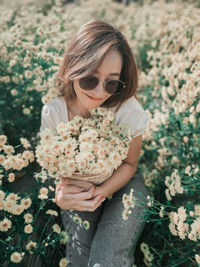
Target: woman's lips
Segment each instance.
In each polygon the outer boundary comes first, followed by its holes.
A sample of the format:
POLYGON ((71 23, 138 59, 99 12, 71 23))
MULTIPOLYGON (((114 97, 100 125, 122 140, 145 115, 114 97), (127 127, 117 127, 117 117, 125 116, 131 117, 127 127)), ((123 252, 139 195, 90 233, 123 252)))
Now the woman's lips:
POLYGON ((95 102, 98 102, 102 100, 102 98, 94 98, 86 94, 88 97, 90 99, 95 102))

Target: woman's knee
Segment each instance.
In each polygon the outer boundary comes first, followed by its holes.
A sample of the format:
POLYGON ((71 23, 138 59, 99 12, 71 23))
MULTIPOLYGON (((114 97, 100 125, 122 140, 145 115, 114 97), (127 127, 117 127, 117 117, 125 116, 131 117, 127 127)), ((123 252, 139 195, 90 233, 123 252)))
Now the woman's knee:
POLYGON ((149 194, 149 192, 146 186, 145 186, 142 173, 140 169, 137 169, 136 173, 133 176, 126 185, 114 194, 113 193, 113 198, 120 198, 122 199, 124 194, 130 194, 130 192, 133 188, 133 195, 137 200, 138 202, 147 203, 147 197, 149 194))

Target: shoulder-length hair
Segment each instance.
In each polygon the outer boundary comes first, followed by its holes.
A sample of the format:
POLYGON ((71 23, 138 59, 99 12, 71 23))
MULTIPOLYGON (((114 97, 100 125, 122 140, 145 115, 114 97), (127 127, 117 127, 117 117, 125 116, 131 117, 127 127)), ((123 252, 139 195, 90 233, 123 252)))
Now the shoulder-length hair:
POLYGON ((130 47, 124 35, 118 30, 106 22, 99 20, 92 20, 85 24, 84 24, 74 36, 70 42, 61 65, 57 78, 57 88, 60 94, 64 96, 66 100, 72 101, 76 98, 76 94, 73 88, 73 79, 78 79, 94 72, 98 67, 104 58, 107 52, 115 48, 122 55, 123 61, 120 79, 125 82, 126 87, 120 94, 111 96, 100 106, 107 107, 116 107, 115 111, 117 111, 123 102, 132 96, 135 96, 138 101, 138 99, 136 91, 138 86, 138 73, 134 57, 130 47))

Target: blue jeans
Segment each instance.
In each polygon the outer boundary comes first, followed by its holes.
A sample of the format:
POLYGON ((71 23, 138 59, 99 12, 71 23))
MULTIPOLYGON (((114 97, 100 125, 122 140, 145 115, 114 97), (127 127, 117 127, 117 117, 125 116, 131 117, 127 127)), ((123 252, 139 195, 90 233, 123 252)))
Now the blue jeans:
POLYGON ((136 173, 126 185, 118 191, 114 193, 111 199, 106 199, 94 212, 62 210, 62 220, 65 229, 70 236, 70 240, 66 243, 66 257, 69 263, 68 264, 69 267, 131 267, 134 262, 134 253, 136 245, 145 225, 145 221, 143 217, 144 213, 143 209, 148 207, 146 197, 149 193, 144 185, 143 178, 139 169, 137 169, 136 173), (135 190, 133 194, 137 199, 137 204, 144 203, 142 207, 136 204, 132 211, 133 214, 139 214, 140 216, 129 215, 128 219, 124 221, 122 218, 122 212, 124 208, 122 201, 123 194, 129 194, 132 187, 135 190), (82 220, 87 220, 90 224, 90 228, 86 230, 78 224, 73 221, 71 216, 76 215, 81 217, 82 220))

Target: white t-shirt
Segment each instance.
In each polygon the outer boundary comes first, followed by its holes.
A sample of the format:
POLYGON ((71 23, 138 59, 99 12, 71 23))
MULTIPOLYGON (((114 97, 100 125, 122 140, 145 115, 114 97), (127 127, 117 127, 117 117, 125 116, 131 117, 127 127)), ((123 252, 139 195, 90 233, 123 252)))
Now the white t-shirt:
MULTIPOLYGON (((119 124, 125 124, 129 126, 135 137, 144 133, 148 125, 149 119, 148 113, 143 109, 141 105, 133 95, 132 97, 125 101, 120 107, 118 111, 114 113, 115 120, 119 124)), ((56 127, 60 122, 64 122, 68 121, 67 104, 63 96, 57 96, 52 100, 44 105, 42 109, 41 118, 41 124, 40 131, 46 129, 44 128, 49 128, 56 135, 56 127)), ((113 108, 109 108, 112 110, 113 112, 113 108)))

